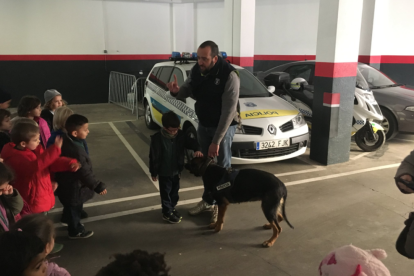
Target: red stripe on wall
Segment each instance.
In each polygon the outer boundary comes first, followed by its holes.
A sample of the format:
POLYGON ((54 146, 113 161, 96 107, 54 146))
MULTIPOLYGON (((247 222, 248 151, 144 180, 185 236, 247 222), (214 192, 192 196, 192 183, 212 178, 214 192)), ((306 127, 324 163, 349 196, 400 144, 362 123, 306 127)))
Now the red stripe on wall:
POLYGON ((381 56, 373 56, 365 55, 361 55, 358 57, 358 61, 363 63, 370 64, 377 63, 381 63, 381 56))
POLYGON ((254 57, 239 57, 229 56, 227 59, 233 64, 238 65, 244 67, 253 67, 254 65, 254 57))
POLYGON ((166 55, 0 55, 0 61, 95 61, 112 60, 110 61, 119 60, 167 60, 171 55, 164 54, 166 55))
POLYGON ((324 92, 323 102, 324 104, 333 105, 339 105, 340 103, 340 94, 338 93, 332 93, 324 92))
POLYGON ((296 61, 311 60, 315 60, 317 56, 313 55, 255 55, 254 58, 254 60, 260 60, 271 61, 269 60, 276 61, 296 61))
POLYGON ((316 62, 315 69, 315 76, 324 77, 334 78, 345 77, 351 77, 356 76, 357 70, 357 62, 340 62, 336 63, 326 62, 316 62))
POLYGON ((381 63, 395 63, 410 64, 414 64, 414 56, 400 56, 388 55, 384 55, 382 56, 381 57, 381 63))
MULTIPOLYGON (((114 60, 168 60, 171 55, 169 54, 145 54, 128 55, 120 54, 116 55, 112 54, 99 54, 97 55, 0 55, 0 61, 82 61, 82 60, 86 61, 114 60)), ((313 55, 256 55, 253 57, 227 57, 230 61, 234 58, 235 64, 241 63, 241 66, 253 66, 253 62, 256 60, 261 61, 292 61, 315 60, 317 56, 313 55), (239 58, 241 62, 238 62, 239 58)), ((359 62, 368 63, 414 64, 414 56, 407 56, 389 55, 377 56, 361 55, 358 59, 359 62)))

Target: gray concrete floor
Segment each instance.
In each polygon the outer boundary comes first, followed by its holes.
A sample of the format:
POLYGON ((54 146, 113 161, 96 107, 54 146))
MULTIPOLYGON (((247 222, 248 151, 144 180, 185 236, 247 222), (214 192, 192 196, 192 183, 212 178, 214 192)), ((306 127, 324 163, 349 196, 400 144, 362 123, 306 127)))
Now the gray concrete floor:
POLYGON ((353 143, 351 147, 351 161, 327 167, 319 166, 309 159, 309 152, 299 158, 273 163, 234 167, 239 168, 257 168, 279 175, 288 187, 287 216, 295 227, 294 231, 282 222, 283 232, 272 248, 262 248, 260 244, 271 236, 271 232, 261 229, 262 225, 266 222, 258 202, 234 205, 229 207, 223 231, 216 235, 206 228, 210 214, 205 213, 197 217, 190 217, 186 212, 201 197, 201 180, 185 172, 182 177, 180 199, 183 204, 177 209, 183 213, 183 221, 176 225, 167 224, 161 219, 160 202, 156 187, 149 179, 146 170, 142 168, 115 132, 114 127, 144 163, 143 167, 148 166, 148 137, 155 132, 146 128, 143 118, 138 119, 127 110, 110 104, 71 106, 75 112, 85 115, 91 120, 88 142, 96 176, 107 184, 109 193, 105 196, 96 196, 85 209, 91 217, 83 221, 87 229, 96 232, 91 239, 73 241, 66 238, 66 229, 59 225, 60 207, 59 203, 49 216, 57 223, 57 241, 65 246, 55 261, 75 276, 95 275, 97 271, 111 261, 110 256, 115 253, 126 253, 136 249, 166 253, 166 260, 172 275, 288 275, 296 276, 318 275, 318 266, 323 257, 334 248, 351 243, 365 249, 384 248, 389 256, 384 262, 393 275, 412 275, 413 263, 397 253, 394 246, 397 237, 409 212, 413 209, 414 196, 401 194, 395 186, 393 178, 398 164, 414 147, 414 136, 401 135, 385 144, 381 151, 365 154, 353 143))

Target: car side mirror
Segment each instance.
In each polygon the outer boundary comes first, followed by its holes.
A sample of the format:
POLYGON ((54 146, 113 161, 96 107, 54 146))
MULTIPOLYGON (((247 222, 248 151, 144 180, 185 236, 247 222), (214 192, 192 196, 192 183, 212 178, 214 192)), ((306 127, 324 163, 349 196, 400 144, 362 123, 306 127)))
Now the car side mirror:
POLYGON ((283 86, 287 89, 289 88, 290 84, 290 77, 288 73, 282 72, 275 72, 268 74, 264 79, 265 85, 269 87, 269 86, 273 86, 276 88, 274 89, 280 88, 283 86))
POLYGON ((274 93, 276 89, 275 86, 268 86, 267 90, 271 93, 274 93))

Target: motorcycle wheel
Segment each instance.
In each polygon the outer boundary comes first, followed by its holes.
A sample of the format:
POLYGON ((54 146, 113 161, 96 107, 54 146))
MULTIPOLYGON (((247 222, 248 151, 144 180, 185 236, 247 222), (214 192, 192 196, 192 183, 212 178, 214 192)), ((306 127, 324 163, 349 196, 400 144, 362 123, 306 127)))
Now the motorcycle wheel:
POLYGON ((370 152, 375 151, 383 146, 385 142, 386 138, 386 136, 383 130, 379 130, 375 133, 374 134, 374 140, 370 140, 368 137, 368 131, 369 131, 366 127, 362 127, 355 135, 355 141, 359 148, 366 152, 370 152))

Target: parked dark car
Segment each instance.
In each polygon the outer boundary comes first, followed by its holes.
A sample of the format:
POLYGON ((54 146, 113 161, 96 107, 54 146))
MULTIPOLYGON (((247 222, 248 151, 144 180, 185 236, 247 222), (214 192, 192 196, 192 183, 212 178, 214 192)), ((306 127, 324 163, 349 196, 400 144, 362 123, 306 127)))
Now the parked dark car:
MULTIPOLYGON (((385 130, 387 139, 391 139, 396 136, 398 132, 405 133, 414 134, 414 90, 395 82, 382 72, 366 64, 359 63, 358 68, 368 83, 371 90, 373 90, 376 101, 379 103, 384 119, 381 123, 385 130)), ((302 61, 298 62, 294 62, 278 66, 265 71, 256 73, 257 78, 263 83, 264 77, 273 72, 284 72, 289 73, 291 80, 299 77, 305 79, 309 85, 313 85, 315 66, 315 61, 302 61)))

